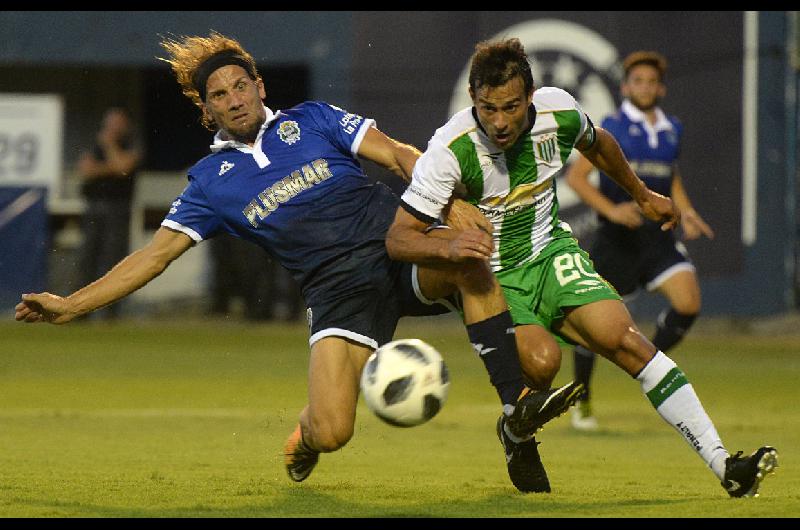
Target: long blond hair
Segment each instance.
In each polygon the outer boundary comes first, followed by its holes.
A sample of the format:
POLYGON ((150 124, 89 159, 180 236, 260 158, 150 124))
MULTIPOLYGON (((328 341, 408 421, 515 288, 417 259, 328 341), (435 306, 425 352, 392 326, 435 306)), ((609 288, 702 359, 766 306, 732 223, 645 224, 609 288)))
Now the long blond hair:
MULTIPOLYGON (((252 56, 246 52, 239 42, 212 30, 208 37, 190 36, 181 36, 177 40, 165 37, 160 43, 161 47, 169 54, 169 58, 157 58, 170 64, 184 95, 188 97, 203 112, 203 100, 199 91, 195 84, 195 76, 199 67, 211 57, 222 52, 232 52, 241 56, 252 66, 251 71, 256 74, 256 79, 260 79, 256 72, 256 63, 252 56)), ((204 111, 202 115, 202 124, 210 130, 214 130, 213 121, 204 111)))

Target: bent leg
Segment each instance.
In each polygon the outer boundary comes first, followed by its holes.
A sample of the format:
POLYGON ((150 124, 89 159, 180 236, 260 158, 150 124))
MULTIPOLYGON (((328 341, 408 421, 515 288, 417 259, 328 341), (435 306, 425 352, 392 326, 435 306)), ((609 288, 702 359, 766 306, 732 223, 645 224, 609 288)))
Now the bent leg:
POLYGON ((701 305, 701 296, 700 289, 695 272, 691 270, 681 270, 659 285, 656 290, 669 301, 670 307, 660 314, 657 323, 657 330, 652 342, 662 351, 666 352, 682 340, 688 330, 692 325, 700 311, 701 305))
POLYGON ((310 449, 320 452, 332 452, 344 446, 353 435, 361 372, 372 350, 367 346, 348 341, 340 337, 326 337, 314 343, 311 352, 309 371, 309 403, 301 413, 300 418, 303 439, 310 449))
POLYGON ((709 466, 721 481, 724 476, 726 459, 728 455, 714 425, 685 375, 670 358, 660 351, 639 332, 621 301, 603 300, 572 309, 567 314, 562 330, 565 335, 609 359, 639 381, 643 393, 663 419, 675 429, 709 466))
POLYGON ((517 326, 516 331, 516 340, 524 373, 528 377, 531 388, 538 390, 544 390, 549 389, 561 366, 561 350, 559 345, 549 332, 541 326, 532 324, 517 326))

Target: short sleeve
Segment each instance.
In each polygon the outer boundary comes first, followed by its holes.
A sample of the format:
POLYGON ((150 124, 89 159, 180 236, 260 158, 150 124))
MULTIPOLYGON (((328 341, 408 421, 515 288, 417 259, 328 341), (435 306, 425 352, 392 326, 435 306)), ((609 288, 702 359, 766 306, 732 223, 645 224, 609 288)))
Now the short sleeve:
POLYGON ((402 201, 401 205, 410 213, 422 221, 431 223, 439 219, 442 211, 449 202, 456 185, 461 179, 460 167, 454 154, 447 146, 434 138, 429 144, 428 148, 417 161, 413 170, 411 183, 401 197, 402 201))
POLYGON ((210 238, 220 230, 221 222, 219 217, 210 206, 196 179, 190 177, 190 182, 177 199, 173 202, 169 211, 160 225, 184 233, 197 242, 210 238))
POLYGON ((352 154, 355 158, 361 143, 368 129, 375 126, 375 121, 349 112, 334 105, 322 102, 312 102, 310 109, 317 124, 331 143, 343 152, 352 154))

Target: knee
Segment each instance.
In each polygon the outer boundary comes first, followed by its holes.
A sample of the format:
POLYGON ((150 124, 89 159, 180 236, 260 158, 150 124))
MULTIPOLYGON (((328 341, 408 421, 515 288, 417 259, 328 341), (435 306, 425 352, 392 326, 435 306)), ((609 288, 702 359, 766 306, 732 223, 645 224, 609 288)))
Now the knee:
POLYGON ((517 343, 522 370, 532 388, 537 389, 545 389, 550 388, 551 384, 561 367, 561 349, 554 340, 534 343, 533 341, 518 338, 517 343))

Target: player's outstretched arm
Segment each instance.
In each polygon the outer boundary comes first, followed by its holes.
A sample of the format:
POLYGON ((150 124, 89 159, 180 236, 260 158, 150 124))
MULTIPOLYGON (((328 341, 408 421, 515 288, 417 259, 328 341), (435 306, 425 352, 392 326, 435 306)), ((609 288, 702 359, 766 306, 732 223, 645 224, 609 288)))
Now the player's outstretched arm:
POLYGON ((628 193, 634 199, 641 209, 644 216, 652 220, 662 222, 661 230, 668 230, 676 227, 680 219, 680 212, 671 199, 649 189, 633 171, 614 137, 602 128, 595 128, 597 137, 595 142, 590 146, 584 149, 580 143, 576 146, 587 159, 595 166, 608 175, 628 193))
POLYGON ((114 302, 120 299, 141 287, 162 273, 170 263, 193 245, 193 240, 184 234, 163 227, 158 230, 149 244, 125 258, 100 279, 66 297, 57 296, 50 293, 22 294, 22 301, 15 307, 15 320, 29 323, 46 322, 57 324, 64 324, 79 316, 114 302))

